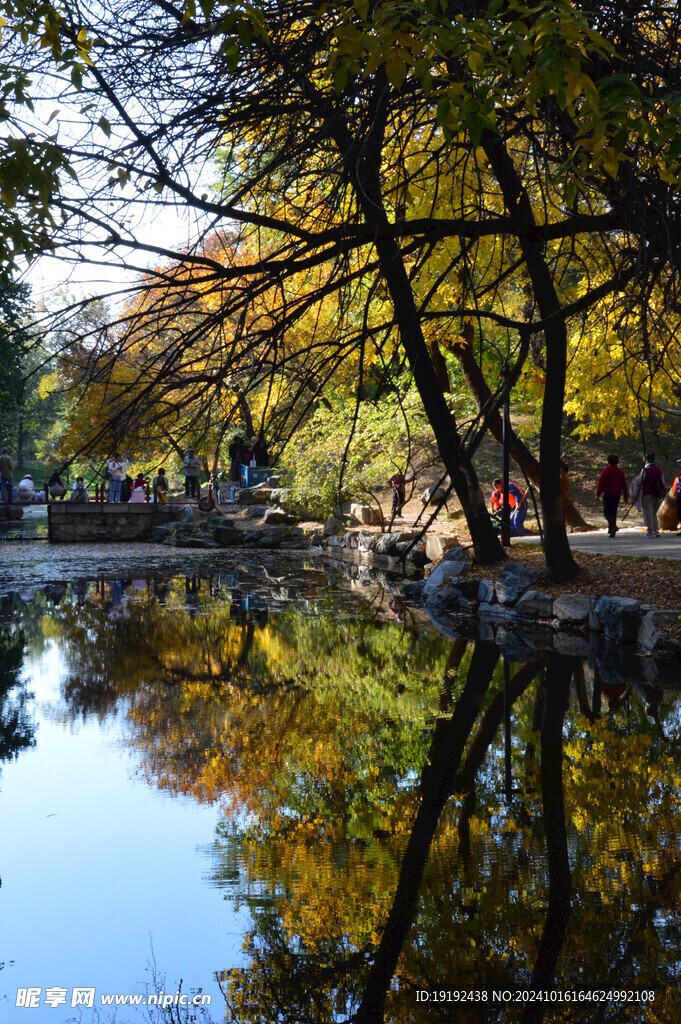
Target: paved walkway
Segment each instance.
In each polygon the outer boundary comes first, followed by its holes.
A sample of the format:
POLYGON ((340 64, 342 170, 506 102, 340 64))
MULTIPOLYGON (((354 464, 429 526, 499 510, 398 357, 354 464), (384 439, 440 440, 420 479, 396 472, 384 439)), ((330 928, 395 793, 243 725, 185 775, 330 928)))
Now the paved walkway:
MULTIPOLYGON (((621 528, 615 538, 610 538, 605 529, 587 533, 567 534, 571 549, 591 554, 633 557, 649 557, 681 560, 681 536, 673 532, 664 532, 657 538, 647 539, 644 528, 621 528)), ((512 544, 539 543, 539 537, 512 538, 512 544)))

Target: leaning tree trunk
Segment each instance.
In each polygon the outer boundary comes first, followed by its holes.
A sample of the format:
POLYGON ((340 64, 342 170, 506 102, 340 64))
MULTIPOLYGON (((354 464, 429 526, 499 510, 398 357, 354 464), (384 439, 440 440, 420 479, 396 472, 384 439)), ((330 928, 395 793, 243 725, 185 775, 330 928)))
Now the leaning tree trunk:
POLYGON ((580 570, 572 556, 566 532, 561 490, 561 446, 567 363, 567 331, 555 285, 537 236, 537 227, 529 196, 501 137, 485 131, 482 145, 501 190, 508 213, 514 220, 518 239, 543 324, 546 358, 546 371, 540 435, 540 495, 544 519, 544 551, 550 578, 558 582, 570 579, 580 570))
POLYGON ((366 136, 355 141, 337 110, 329 126, 343 160, 347 176, 353 187, 365 222, 371 229, 381 271, 391 298, 401 342, 427 416, 434 433, 440 454, 464 513, 471 536, 476 559, 481 564, 492 564, 503 560, 505 555, 487 509, 476 473, 447 402, 425 338, 401 247, 395 238, 385 209, 381 187, 380 168, 386 110, 387 82, 377 82, 375 112, 366 136))
MULTIPOLYGON (((475 359, 472 347, 469 341, 463 340, 451 348, 458 360, 472 394, 480 411, 491 407, 493 396, 478 364, 475 359)), ((512 429, 510 435, 510 455, 528 479, 535 485, 540 486, 540 466, 538 461, 530 450, 512 429)), ((584 529, 592 528, 583 517, 572 501, 567 498, 565 514, 566 523, 573 528, 584 529)), ((491 434, 499 444, 503 444, 503 420, 497 408, 486 415, 486 423, 491 434)))

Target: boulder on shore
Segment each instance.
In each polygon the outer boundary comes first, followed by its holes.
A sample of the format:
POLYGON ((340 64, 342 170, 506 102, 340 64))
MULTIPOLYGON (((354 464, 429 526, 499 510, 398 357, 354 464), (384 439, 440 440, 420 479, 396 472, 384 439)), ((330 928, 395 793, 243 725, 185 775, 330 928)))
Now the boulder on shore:
POLYGON ((443 502, 447 499, 448 495, 447 489, 441 486, 439 487, 429 487, 424 489, 419 496, 420 502, 425 506, 437 504, 443 502))
POLYGON ((382 519, 377 509, 369 505, 357 503, 352 503, 350 507, 350 514, 357 519, 360 524, 365 525, 381 525, 382 519))
POLYGON ((514 605, 520 596, 534 585, 539 577, 536 571, 528 567, 513 563, 507 563, 495 585, 495 590, 498 602, 503 605, 514 605))
POLYGON ((273 489, 265 484, 261 484, 254 487, 242 488, 236 493, 235 500, 238 505, 257 505, 269 502, 273 489))
POLYGON ((264 513, 263 523, 267 525, 293 525, 298 521, 296 516, 283 510, 282 508, 270 507, 264 513))

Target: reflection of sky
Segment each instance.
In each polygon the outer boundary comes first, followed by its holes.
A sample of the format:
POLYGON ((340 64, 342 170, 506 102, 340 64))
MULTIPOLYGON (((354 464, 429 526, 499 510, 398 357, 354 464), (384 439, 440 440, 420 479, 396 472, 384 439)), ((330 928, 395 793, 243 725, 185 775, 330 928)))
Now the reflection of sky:
MULTIPOLYGON (((44 655, 25 661, 24 678, 36 696, 37 746, 2 766, 0 778, 0 819, 4 825, 0 839, 0 964, 0 1021, 26 1019, 14 1005, 17 986, 95 986, 99 993, 154 991, 147 967, 153 951, 158 972, 166 976, 166 990, 174 992, 181 977, 184 991, 200 986, 213 995, 216 1019, 222 1019, 224 1004, 211 972, 240 962, 241 934, 247 919, 203 880, 206 856, 198 850, 213 842, 218 810, 158 792, 136 776, 128 754, 121 746, 119 726, 113 718, 102 726, 93 718, 78 726, 57 724, 53 713, 65 667, 57 644, 49 644, 44 655)), ((31 1020, 67 1020, 76 1010, 43 1006, 30 1014, 31 1020)))

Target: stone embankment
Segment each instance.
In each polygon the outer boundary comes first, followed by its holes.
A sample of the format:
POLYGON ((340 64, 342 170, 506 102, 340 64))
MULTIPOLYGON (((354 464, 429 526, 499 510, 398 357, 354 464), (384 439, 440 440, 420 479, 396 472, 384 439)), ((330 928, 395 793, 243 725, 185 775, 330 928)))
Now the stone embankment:
POLYGON ((633 598, 575 593, 551 593, 537 588, 538 574, 532 567, 511 563, 507 564, 496 581, 473 578, 467 574, 470 568, 469 552, 457 545, 448 550, 426 580, 406 584, 404 590, 405 600, 425 607, 434 619, 441 621, 443 616, 474 618, 486 628, 490 638, 507 635, 509 629, 521 631, 524 643, 533 627, 542 627, 543 637, 539 645, 544 649, 548 635, 550 646, 561 653, 587 657, 593 645, 593 634, 610 644, 629 645, 645 652, 653 651, 661 638, 665 622, 681 616, 681 609, 654 609, 633 598))

